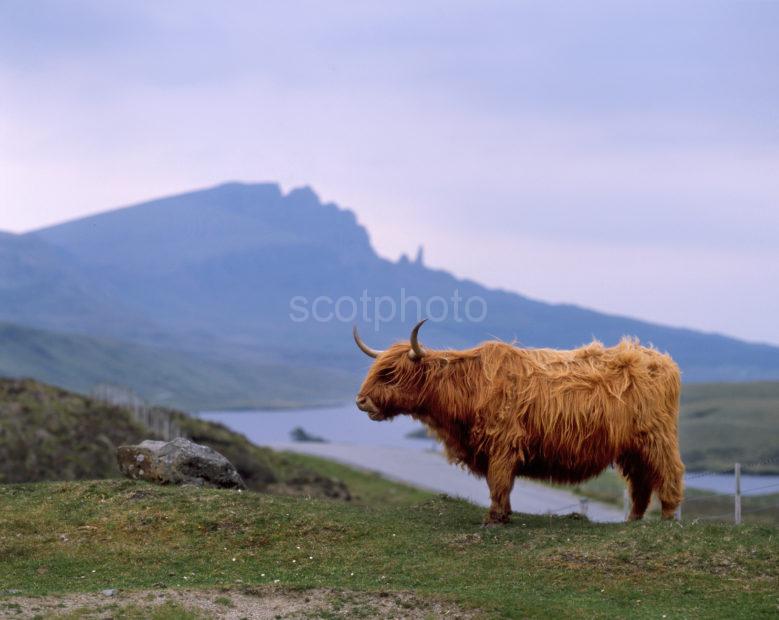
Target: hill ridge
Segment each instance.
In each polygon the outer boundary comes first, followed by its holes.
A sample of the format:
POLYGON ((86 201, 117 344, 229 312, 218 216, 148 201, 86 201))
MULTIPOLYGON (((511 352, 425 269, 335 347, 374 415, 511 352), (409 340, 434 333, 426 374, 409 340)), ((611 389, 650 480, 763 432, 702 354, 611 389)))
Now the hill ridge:
MULTIPOLYGON (((75 259, 67 266, 125 314, 123 320, 61 320, 54 314, 0 311, 0 319, 57 331, 66 330, 142 344, 165 346, 232 362, 271 363, 333 368, 357 374, 366 366, 349 337, 353 322, 360 324, 373 346, 382 347, 406 336, 417 316, 400 316, 379 322, 376 311, 366 320, 358 301, 366 291, 372 300, 385 297, 399 303, 401 294, 418 297, 423 307, 435 299, 450 300, 455 292, 465 299, 483 299, 487 313, 483 321, 455 320, 450 306, 445 321, 430 320, 422 335, 428 346, 468 347, 493 336, 509 341, 516 337, 524 346, 570 348, 590 342, 593 336, 609 346, 628 334, 671 353, 682 368, 685 382, 779 379, 779 347, 681 327, 672 327, 592 310, 572 303, 546 303, 503 288, 491 288, 415 261, 379 257, 353 210, 322 201, 308 185, 284 193, 278 184, 231 182, 204 189, 173 195, 41 229, 18 238, 33 238, 75 259), (344 320, 314 320, 312 303, 321 297, 329 301, 331 311, 336 300, 345 299, 343 307, 355 306, 355 312, 344 320), (292 299, 305 299, 308 319, 297 321, 293 318, 292 299)), ((0 293, 9 299, 29 274, 8 273, 10 287, 0 293)), ((40 304, 49 303, 41 286, 40 304)), ((0 254, 8 243, 0 236, 0 254)))

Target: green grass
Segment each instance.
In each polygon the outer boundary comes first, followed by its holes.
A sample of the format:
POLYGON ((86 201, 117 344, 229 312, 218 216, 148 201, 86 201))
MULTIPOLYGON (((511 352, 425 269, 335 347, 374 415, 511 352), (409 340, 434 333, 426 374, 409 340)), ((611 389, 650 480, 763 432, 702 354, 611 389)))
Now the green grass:
POLYGON ((367 505, 377 504, 390 505, 407 505, 411 503, 424 501, 436 495, 407 485, 394 483, 385 479, 378 474, 356 469, 322 458, 295 453, 283 452, 282 456, 296 466, 318 472, 320 475, 344 482, 352 494, 352 499, 355 503, 367 505))
POLYGON ((576 518, 515 515, 509 527, 481 529, 482 509, 461 501, 422 493, 357 472, 349 474, 332 465, 355 491, 358 501, 344 502, 181 487, 170 488, 129 481, 46 483, 0 486, 0 591, 12 588, 34 595, 104 589, 246 587, 327 588, 374 592, 415 592, 420 596, 447 599, 467 608, 478 608, 486 617, 634 617, 638 618, 711 617, 746 618, 775 617, 779 600, 778 531, 772 527, 699 523, 682 526, 673 523, 595 524, 576 518))
POLYGON ((117 605, 107 606, 97 609, 93 607, 85 607, 55 616, 60 620, 81 620, 85 618, 95 618, 95 612, 110 612, 102 617, 108 617, 114 620, 207 620, 208 616, 185 608, 183 605, 171 602, 166 602, 159 605, 142 605, 134 604, 122 607, 117 605))
POLYGON ((732 471, 735 462, 742 462, 744 473, 779 473, 779 382, 756 382, 750 383, 694 384, 684 386, 682 392, 682 405, 679 428, 682 456, 688 471, 732 471))
MULTIPOLYGON (((127 408, 109 405, 87 397, 34 381, 0 379, 0 483, 54 480, 70 480, 120 477, 115 448, 121 445, 133 444, 147 438, 158 438, 153 432, 137 423, 127 408)), ((168 412, 187 437, 198 443, 210 446, 224 455, 234 464, 250 490, 309 496, 349 498, 349 490, 341 481, 305 466, 300 458, 293 455, 281 455, 271 449, 254 445, 244 436, 231 431, 222 425, 176 412, 168 412)))

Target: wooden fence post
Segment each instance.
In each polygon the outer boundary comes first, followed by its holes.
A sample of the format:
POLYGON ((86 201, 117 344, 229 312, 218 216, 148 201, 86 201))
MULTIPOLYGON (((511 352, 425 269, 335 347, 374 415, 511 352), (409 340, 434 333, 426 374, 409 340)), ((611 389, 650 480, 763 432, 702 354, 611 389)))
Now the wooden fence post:
POLYGON ((740 525, 742 520, 741 509, 741 463, 735 463, 735 507, 734 505, 735 511, 734 519, 736 525, 740 525))
POLYGON ((587 516, 588 510, 588 499, 586 498, 581 498, 580 501, 580 508, 579 513, 583 516, 587 516))

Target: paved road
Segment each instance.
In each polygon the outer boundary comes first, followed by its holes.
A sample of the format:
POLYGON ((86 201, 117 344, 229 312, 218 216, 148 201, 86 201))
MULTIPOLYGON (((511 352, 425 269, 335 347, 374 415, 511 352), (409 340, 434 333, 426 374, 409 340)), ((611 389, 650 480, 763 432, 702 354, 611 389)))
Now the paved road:
MULTIPOLYGON (((276 449, 304 453, 323 457, 349 465, 376 472, 387 478, 429 490, 463 498, 478 505, 489 506, 489 495, 486 482, 449 463, 438 453, 403 448, 327 443, 284 443, 270 446, 276 449)), ((544 514, 550 511, 560 514, 579 511, 579 497, 567 491, 555 489, 522 479, 517 479, 511 497, 512 511, 536 514, 544 514)), ((623 513, 614 507, 590 500, 588 507, 588 518, 601 522, 623 521, 623 513)))

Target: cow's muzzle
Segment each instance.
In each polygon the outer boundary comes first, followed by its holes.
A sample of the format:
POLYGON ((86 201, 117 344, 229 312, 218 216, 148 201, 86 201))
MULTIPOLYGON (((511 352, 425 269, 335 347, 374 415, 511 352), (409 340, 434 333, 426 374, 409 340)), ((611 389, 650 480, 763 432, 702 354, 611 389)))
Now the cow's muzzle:
POLYGON ((358 395, 356 399, 356 404, 359 409, 367 413, 372 420, 381 420, 382 418, 379 409, 369 396, 358 395))

